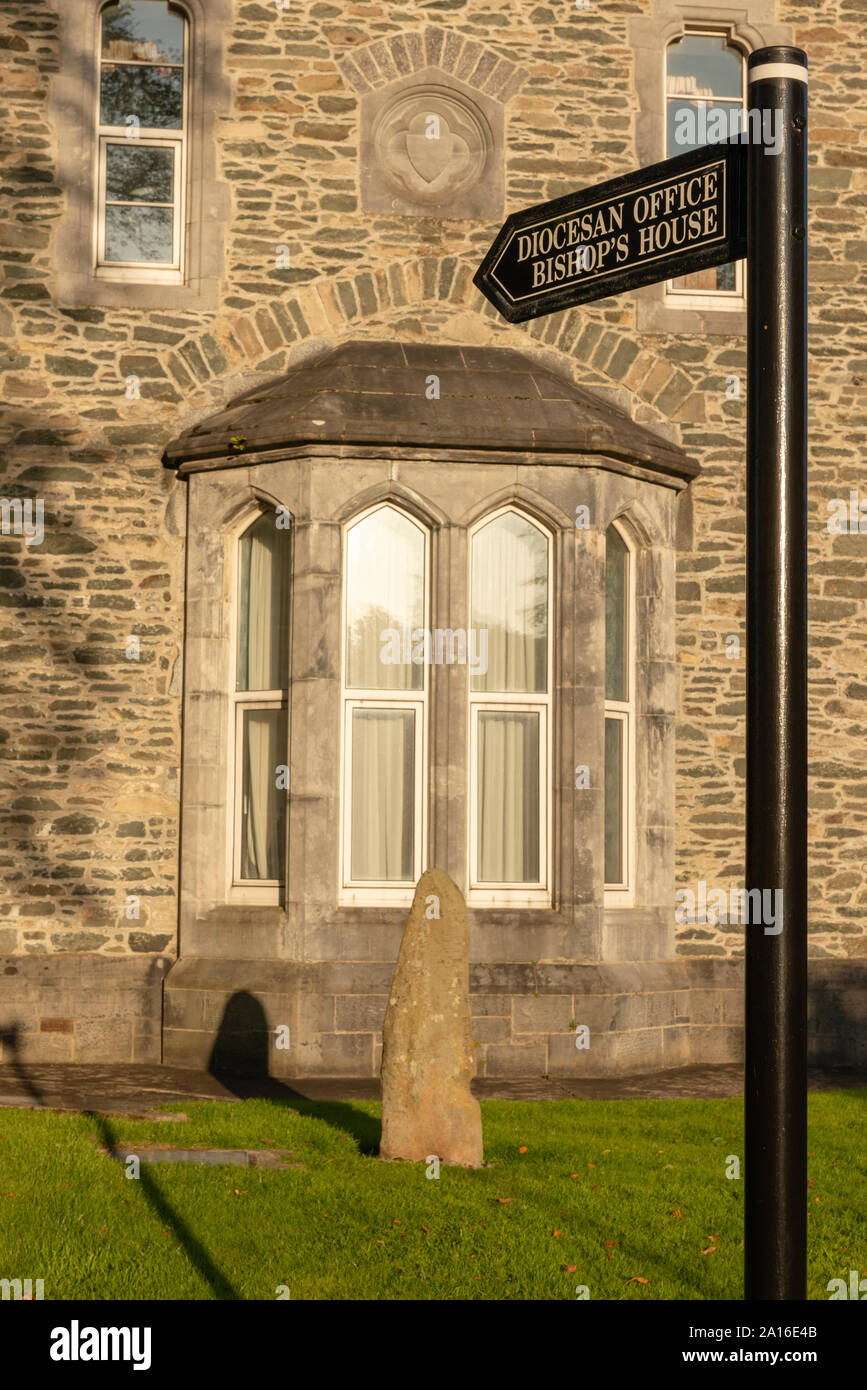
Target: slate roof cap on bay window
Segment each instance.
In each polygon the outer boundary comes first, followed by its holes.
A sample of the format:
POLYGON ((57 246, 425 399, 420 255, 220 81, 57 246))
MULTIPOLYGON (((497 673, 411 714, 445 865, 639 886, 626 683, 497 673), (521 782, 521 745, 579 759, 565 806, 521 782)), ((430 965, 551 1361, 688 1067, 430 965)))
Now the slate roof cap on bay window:
POLYGON ((507 348, 431 345, 359 340, 339 345, 299 364, 278 379, 255 388, 175 439, 165 450, 164 463, 172 468, 194 461, 237 456, 239 440, 246 455, 311 444, 380 445, 445 450, 608 456, 689 481, 700 467, 676 445, 635 423, 622 411, 519 350, 507 348), (439 398, 429 398, 427 384, 431 375, 438 378, 439 398))

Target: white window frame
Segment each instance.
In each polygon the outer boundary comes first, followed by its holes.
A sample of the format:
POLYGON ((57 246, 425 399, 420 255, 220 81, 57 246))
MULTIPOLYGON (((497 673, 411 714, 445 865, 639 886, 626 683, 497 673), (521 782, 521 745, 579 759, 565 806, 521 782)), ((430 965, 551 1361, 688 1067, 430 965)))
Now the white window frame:
POLYGON ((428 662, 422 664, 423 682, 421 690, 378 690, 347 687, 348 661, 348 537, 354 528, 378 511, 391 510, 398 513, 418 530, 424 541, 423 625, 430 631, 431 587, 431 533, 412 513, 393 500, 375 503, 353 517, 343 526, 341 593, 340 787, 341 791, 338 881, 338 906, 406 907, 412 904, 416 885, 427 863, 428 815, 426 788, 428 784, 429 717, 431 673, 428 662), (414 785, 415 831, 413 849, 413 878, 411 882, 356 880, 351 879, 352 749, 352 713, 356 708, 390 711, 413 711, 415 718, 415 752, 414 785))
MULTIPOLYGON (((621 830, 623 878, 620 883, 604 883, 604 907, 630 907, 634 906, 636 850, 635 819, 636 793, 635 784, 636 754, 636 724, 637 546, 626 528, 615 519, 611 525, 617 532, 627 549, 626 657, 627 697, 625 701, 610 700, 606 695, 604 702, 604 720, 615 719, 624 724, 621 796, 622 817, 621 830)), ((603 770, 603 828, 604 824, 604 790, 606 778, 603 770)))
POLYGON ((468 703, 468 775, 467 854, 468 876, 467 905, 479 908, 544 908, 552 906, 553 860, 553 705, 554 557, 554 538, 550 530, 522 508, 508 504, 486 515, 473 525, 468 534, 468 622, 472 622, 473 600, 473 541, 476 534, 504 514, 514 514, 535 527, 545 538, 547 545, 547 628, 546 689, 544 693, 473 691, 470 666, 467 675, 468 703), (478 736, 479 714, 485 711, 539 713, 540 756, 539 761, 540 793, 539 860, 541 877, 536 884, 490 883, 479 880, 477 870, 478 790, 478 736))
MULTIPOLYGON (((736 312, 745 310, 746 281, 743 261, 735 261, 735 291, 720 290, 704 291, 674 289, 674 280, 664 281, 664 302, 666 307, 678 309, 692 309, 736 312)), ((711 27, 701 24, 686 23, 681 33, 671 38, 665 45, 662 52, 663 76, 663 137, 666 143, 665 159, 670 157, 667 152, 668 106, 674 93, 669 93, 668 57, 669 49, 687 36, 724 38, 728 46, 736 50, 741 58, 742 92, 741 96, 742 112, 746 110, 748 85, 747 76, 748 54, 728 26, 711 27)))
MULTIPOLYGON (((185 7, 170 0, 170 8, 176 10, 184 21, 184 43, 183 64, 152 64, 140 61, 115 61, 115 66, 168 67, 182 66, 183 82, 182 126, 179 130, 140 127, 137 137, 129 137, 128 128, 104 125, 101 120, 102 56, 102 14, 115 0, 110 0, 100 8, 97 18, 97 81, 96 85, 97 133, 95 156, 94 185, 96 192, 92 255, 95 275, 100 280, 158 284, 184 284, 183 262, 184 258, 190 93, 191 16, 185 7), (105 261, 106 211, 106 146, 121 143, 141 148, 174 148, 173 251, 172 263, 105 261)), ((154 206, 154 204, 134 204, 134 206, 154 206)))
MULTIPOLYGON (((253 514, 247 513, 231 534, 232 563, 230 568, 232 588, 231 618, 230 627, 232 645, 229 686, 228 751, 227 764, 229 779, 227 799, 227 847, 226 862, 229 867, 227 902, 241 904, 279 906, 282 894, 288 887, 288 863, 284 862, 283 878, 271 880, 243 880, 240 875, 241 853, 243 765, 243 746, 242 727, 244 711, 252 709, 285 709, 287 721, 287 741, 284 761, 288 768, 290 742, 288 685, 281 690, 257 691, 237 689, 240 606, 240 563, 241 541, 248 530, 263 516, 276 509, 263 506, 253 514)), ((289 604, 290 624, 287 645, 291 662, 292 622, 292 548, 290 543, 289 566, 290 600, 289 604)), ((286 822, 288 827, 288 788, 286 822)), ((289 669, 287 664, 286 678, 288 683, 289 669)))

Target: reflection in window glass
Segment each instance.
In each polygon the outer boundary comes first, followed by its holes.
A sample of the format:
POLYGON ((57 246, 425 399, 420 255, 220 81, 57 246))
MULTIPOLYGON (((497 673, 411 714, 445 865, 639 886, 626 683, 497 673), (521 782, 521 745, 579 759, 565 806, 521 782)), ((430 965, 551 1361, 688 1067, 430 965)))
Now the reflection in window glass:
POLYGON ((97 265, 117 267, 138 265, 163 268, 159 275, 181 274, 183 216, 182 195, 186 92, 184 71, 186 24, 183 14, 163 0, 123 0, 102 10, 100 73, 99 127, 101 149, 97 265))
POLYGON ((106 187, 107 197, 110 202, 133 202, 173 204, 174 151, 170 148, 140 147, 130 140, 124 144, 108 144, 106 151, 107 164, 106 187))
MULTIPOLYGON (((727 130, 733 130, 744 109, 744 58, 740 50, 730 45, 724 34, 686 34, 679 40, 669 45, 666 52, 666 151, 669 158, 707 142, 708 121, 712 134, 717 120, 724 117, 727 130), (684 111, 694 118, 689 121, 677 120, 684 111)), ((671 289, 687 292, 735 292, 739 286, 739 273, 735 262, 703 269, 669 282, 671 289)))
POLYGON ((168 208, 116 206, 109 204, 106 209, 105 262, 128 263, 172 261, 172 210, 168 208))
POLYGON ((131 61, 164 64, 179 64, 183 63, 184 31, 184 19, 177 10, 172 10, 164 0, 121 0, 121 3, 107 6, 102 13, 103 58, 118 61, 131 61))
POLYGON ((183 70, 179 68, 155 68, 118 66, 103 63, 101 86, 101 122, 103 126, 128 128, 137 124, 140 129, 180 129, 183 124, 183 70))
POLYGON ((687 34, 669 46, 667 70, 670 94, 679 91, 702 97, 729 98, 740 103, 742 99, 742 55, 729 45, 724 35, 687 34))

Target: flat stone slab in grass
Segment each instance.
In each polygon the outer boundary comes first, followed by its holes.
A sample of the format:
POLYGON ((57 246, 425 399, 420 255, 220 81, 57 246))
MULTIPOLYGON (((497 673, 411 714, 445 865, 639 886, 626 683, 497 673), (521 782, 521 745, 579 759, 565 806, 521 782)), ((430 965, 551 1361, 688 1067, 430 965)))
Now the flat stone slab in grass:
MULTIPOLYGON (((133 1156, 143 1163, 186 1163, 213 1166, 229 1165, 271 1169, 302 1168, 304 1164, 289 1164, 281 1160, 289 1157, 292 1151, 173 1148, 165 1147, 116 1148, 110 1156, 122 1162, 133 1156)), ((109 1154, 108 1150, 102 1147, 101 1154, 109 1154)))

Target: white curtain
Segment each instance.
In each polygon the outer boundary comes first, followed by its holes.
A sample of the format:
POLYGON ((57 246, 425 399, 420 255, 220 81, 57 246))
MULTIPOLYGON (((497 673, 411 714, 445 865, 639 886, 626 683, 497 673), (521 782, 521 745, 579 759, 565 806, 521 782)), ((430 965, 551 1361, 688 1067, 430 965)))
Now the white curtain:
POLYGON ((284 690, 288 681, 289 557, 289 531, 276 528, 276 513, 268 512, 242 536, 240 547, 240 590, 238 690, 284 690))
POLYGON ((472 690, 491 692, 541 692, 547 688, 547 554, 548 540, 539 529, 514 513, 504 513, 474 535, 472 545, 472 627, 488 631, 488 672, 472 677, 472 690))
POLYGON ((370 515, 350 530, 347 543, 347 617, 348 627, 346 687, 356 689, 405 690, 423 688, 424 676, 423 666, 407 660, 413 631, 424 626, 424 535, 416 526, 393 508, 385 507, 370 515), (398 634, 398 651, 393 653, 393 643, 386 638, 389 633, 398 634), (382 660, 394 654, 400 656, 398 661, 382 660))
POLYGON ((540 716, 535 712, 482 711, 478 714, 478 818, 477 877, 480 882, 491 883, 539 882, 540 876, 539 827, 539 786, 540 716))
POLYGON ((413 861, 414 829, 415 716, 412 710, 354 709, 352 713, 352 735, 351 876, 353 880, 411 881, 415 878, 413 861))
POLYGON ((282 848, 284 831, 285 793, 276 787, 277 769, 286 760, 286 713, 281 710, 243 710, 243 753, 241 875, 242 880, 279 879, 282 875, 282 848))

